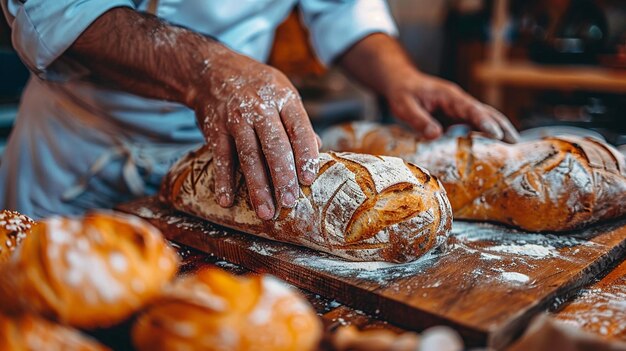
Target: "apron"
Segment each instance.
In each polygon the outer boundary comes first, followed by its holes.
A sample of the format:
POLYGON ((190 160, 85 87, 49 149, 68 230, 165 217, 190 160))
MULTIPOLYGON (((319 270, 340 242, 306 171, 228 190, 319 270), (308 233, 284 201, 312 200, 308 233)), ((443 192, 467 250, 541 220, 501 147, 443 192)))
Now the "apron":
POLYGON ((178 104, 150 100, 118 92, 110 92, 111 98, 108 105, 94 108, 94 103, 84 104, 94 90, 101 96, 102 91, 88 83, 73 83, 55 84, 32 76, 24 92, 17 119, 0 166, 0 182, 5 185, 0 188, 0 200, 4 202, 1 207, 16 210, 35 218, 47 217, 55 214, 78 215, 92 208, 110 208, 118 203, 128 201, 135 197, 152 195, 157 191, 162 178, 173 163, 184 154, 200 145, 205 140, 196 125, 194 112, 178 104))

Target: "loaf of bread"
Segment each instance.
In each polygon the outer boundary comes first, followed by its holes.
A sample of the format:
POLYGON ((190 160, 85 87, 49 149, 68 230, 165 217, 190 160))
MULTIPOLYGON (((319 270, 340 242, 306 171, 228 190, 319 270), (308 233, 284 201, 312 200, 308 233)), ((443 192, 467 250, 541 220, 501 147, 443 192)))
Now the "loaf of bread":
POLYGON ((23 351, 105 351, 109 349, 99 344, 95 341, 83 335, 79 331, 57 324, 53 323, 41 318, 30 315, 25 315, 17 317, 11 317, 0 315, 0 350, 23 351))
POLYGON ((304 351, 317 349, 322 331, 321 323, 315 312, 305 299, 294 290, 269 276, 254 275, 247 277, 238 277, 216 268, 209 268, 187 277, 181 278, 170 286, 162 297, 139 316, 132 329, 133 345, 140 351, 190 350, 216 351, 220 350, 241 351, 271 350, 276 351, 304 351))
POLYGON ((595 222, 620 216, 626 214, 626 161, 624 156, 612 147, 595 139, 570 136, 548 137, 540 140, 509 144, 487 138, 477 134, 456 138, 450 137, 431 142, 421 142, 409 131, 396 126, 386 126, 364 122, 355 122, 330 129, 323 136, 326 149, 395 156, 422 166, 438 177, 444 186, 451 203, 455 218, 499 222, 531 231, 564 231, 583 227, 595 222))
POLYGON ((439 243, 444 242, 451 225, 451 210, 443 189, 437 179, 421 168, 393 157, 381 157, 349 153, 329 153, 320 155, 320 169, 316 179, 311 186, 302 187, 295 207, 282 209, 274 220, 262 221, 256 215, 249 202, 246 188, 241 173, 237 174, 238 187, 234 206, 226 209, 219 206, 215 199, 213 157, 207 146, 189 154, 174 165, 163 182, 160 199, 179 210, 237 230, 279 241, 297 244, 329 253, 351 260, 370 261, 407 262, 416 259, 439 243))
POLYGON ((33 228, 31 234, 15 252, 11 259, 0 266, 0 308, 10 313, 32 312, 63 323, 82 328, 106 327, 117 323, 127 318, 161 292, 162 287, 172 278, 177 269, 178 257, 174 250, 170 248, 156 228, 137 217, 108 212, 91 212, 80 218, 69 218, 53 217, 37 223, 33 228))
POLYGON ((14 211, 2 210, 0 213, 0 263, 7 261, 17 247, 29 233, 34 221, 26 216, 14 211))

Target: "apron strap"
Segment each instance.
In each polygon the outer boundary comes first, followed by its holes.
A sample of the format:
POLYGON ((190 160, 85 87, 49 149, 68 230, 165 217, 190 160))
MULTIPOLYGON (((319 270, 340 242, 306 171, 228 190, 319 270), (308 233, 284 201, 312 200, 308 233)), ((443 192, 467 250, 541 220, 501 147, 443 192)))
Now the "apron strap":
POLYGON ((120 144, 109 149, 100 155, 90 167, 88 171, 83 177, 79 178, 76 184, 67 189, 61 196, 62 201, 69 202, 77 198, 87 190, 89 181, 99 173, 109 164, 115 160, 120 159, 125 159, 122 171, 123 179, 132 195, 137 196, 144 195, 145 183, 139 172, 138 167, 142 167, 146 168, 148 173, 152 172, 153 165, 150 159, 136 155, 131 148, 123 144, 120 144))

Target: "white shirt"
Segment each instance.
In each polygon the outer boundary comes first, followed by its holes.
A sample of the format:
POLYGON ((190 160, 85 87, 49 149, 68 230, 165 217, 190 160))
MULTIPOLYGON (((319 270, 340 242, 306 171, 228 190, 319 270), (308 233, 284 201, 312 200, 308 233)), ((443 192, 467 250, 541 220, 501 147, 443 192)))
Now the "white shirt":
MULTIPOLYGON (((23 94, 17 121, 0 165, 0 208, 14 209, 35 217, 83 212, 88 207, 108 207, 136 196, 153 193, 167 169, 176 158, 203 141, 191 110, 179 104, 148 99, 127 93, 109 89, 77 79, 85 74, 85 68, 60 58, 82 32, 103 13, 115 7, 124 6, 146 11, 153 0, 0 0, 12 32, 12 41, 20 57, 34 74, 23 94)), ((275 30, 297 4, 300 8, 303 21, 309 30, 313 48, 322 62, 327 64, 358 40, 376 31, 394 35, 396 30, 385 0, 159 0, 155 15, 169 22, 214 37, 232 49, 264 62, 269 55, 275 30)))

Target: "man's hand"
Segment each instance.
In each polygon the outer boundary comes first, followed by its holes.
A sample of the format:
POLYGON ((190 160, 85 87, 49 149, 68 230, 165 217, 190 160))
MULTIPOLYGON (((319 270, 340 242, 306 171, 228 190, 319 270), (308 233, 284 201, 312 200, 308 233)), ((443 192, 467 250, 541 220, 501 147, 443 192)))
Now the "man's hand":
POLYGON ((373 34, 363 39, 347 51, 339 60, 341 66, 363 83, 387 98, 394 114, 430 140, 442 135, 442 126, 431 116, 434 111, 441 111, 454 120, 466 122, 495 138, 515 143, 518 138, 518 133, 507 118, 495 109, 476 100, 453 83, 421 73, 414 67, 397 41, 384 34, 373 34))
POLYGON ((422 131, 423 136, 428 139, 438 138, 442 133, 442 127, 431 114, 436 111, 441 111, 455 120, 465 122, 486 133, 492 137, 510 142, 516 142, 519 136, 516 130, 507 118, 494 108, 482 103, 475 99, 455 84, 445 80, 423 74, 413 69, 399 76, 387 90, 386 95, 393 113, 418 131, 422 131))
POLYGON ((226 49, 218 50, 212 49, 210 66, 195 84, 197 93, 192 103, 196 109, 201 126, 214 152, 216 171, 216 193, 219 204, 224 207, 233 205, 234 175, 237 158, 243 172, 249 191, 249 196, 258 216, 263 219, 271 219, 276 212, 274 197, 278 207, 293 207, 299 195, 298 178, 303 185, 310 185, 315 178, 318 168, 318 144, 315 134, 296 90, 285 76, 275 69, 226 49))
POLYGON ((125 8, 114 8, 102 15, 79 37, 66 54, 77 60, 90 69, 95 78, 116 87, 142 96, 179 102, 195 110, 198 121, 214 152, 216 165, 216 194, 218 203, 225 207, 232 206, 234 198, 234 172, 238 160, 247 183, 251 202, 260 218, 271 219, 279 207, 293 207, 299 194, 298 180, 305 185, 311 184, 318 171, 318 141, 297 92, 284 75, 272 68, 232 51, 216 41, 185 29, 169 25, 154 17, 125 8))

